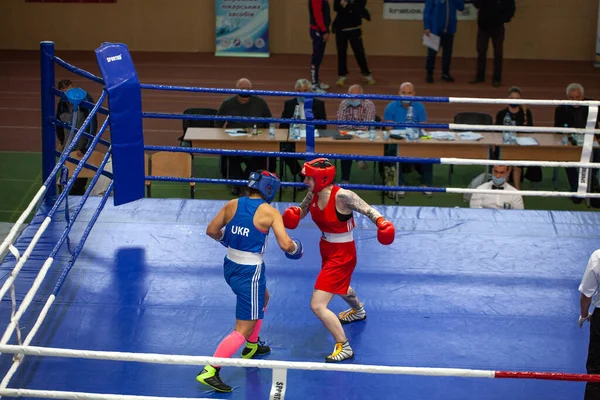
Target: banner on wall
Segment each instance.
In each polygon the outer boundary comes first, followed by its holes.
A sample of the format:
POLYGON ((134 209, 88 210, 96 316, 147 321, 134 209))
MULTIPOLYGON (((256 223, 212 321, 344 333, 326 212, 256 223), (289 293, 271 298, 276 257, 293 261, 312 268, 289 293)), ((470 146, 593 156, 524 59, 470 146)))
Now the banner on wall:
POLYGON ((594 64, 596 68, 600 68, 600 0, 599 0, 598 11, 597 29, 596 50, 595 64, 594 64))
MULTIPOLYGON (((383 13, 384 19, 411 20, 422 20, 425 0, 384 0, 384 11, 383 13)), ((477 11, 472 2, 474 1, 465 0, 465 10, 457 13, 457 20, 477 20, 477 11)))
POLYGON ((268 36, 269 14, 268 0, 216 0, 216 56, 258 57, 270 57, 268 36))

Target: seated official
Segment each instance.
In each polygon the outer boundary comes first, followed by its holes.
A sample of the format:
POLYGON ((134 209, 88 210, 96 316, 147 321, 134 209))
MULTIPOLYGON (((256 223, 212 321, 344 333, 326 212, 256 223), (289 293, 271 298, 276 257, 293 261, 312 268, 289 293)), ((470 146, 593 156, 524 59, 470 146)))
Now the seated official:
MULTIPOLYGON (((226 99, 221 105, 217 114, 219 116, 232 116, 255 117, 271 118, 272 114, 265 100, 258 96, 243 94, 239 94, 226 99)), ((262 169, 267 170, 267 157, 243 156, 221 156, 221 173, 224 178, 233 179, 246 179, 250 171, 254 171, 262 169), (242 170, 242 164, 245 164, 246 170, 242 170)), ((215 126, 228 129, 251 129, 255 123, 251 122, 231 121, 220 121, 215 121, 215 126)), ((252 83, 246 78, 242 78, 237 81, 236 86, 237 89, 252 90, 252 83)), ((275 171, 276 163, 275 158, 269 158, 269 170, 275 171)), ((256 127, 268 131, 269 123, 257 123, 256 127)), ((235 186, 231 193, 239 196, 239 187, 235 186)))
POLYGON ((512 170, 507 166, 497 165, 493 167, 492 180, 477 187, 477 189, 496 190, 496 194, 473 193, 470 202, 470 208, 482 208, 505 209, 524 209, 524 205, 522 196, 518 194, 518 190, 506 182, 512 170))
MULTIPOLYGON (((405 123, 410 109, 413 110, 414 123, 423 123, 427 121, 427 117, 424 105, 420 102, 406 101, 397 101, 392 102, 386 106, 384 113, 384 121, 400 123, 405 123)), ((405 186, 403 170, 406 166, 410 171, 411 164, 406 164, 400 163, 399 171, 396 171, 395 163, 380 163, 383 167, 383 177, 386 186, 396 186, 396 173, 398 174, 398 186, 405 186)), ((433 179, 433 164, 415 164, 415 169, 421 174, 421 187, 431 187, 433 179)), ((398 95, 403 96, 416 96, 416 91, 412 83, 408 82, 404 82, 399 86, 398 95)), ((385 145, 384 152, 386 156, 397 156, 397 145, 393 145, 385 145)), ((424 191, 423 195, 427 197, 432 197, 432 192, 424 191)), ((405 192, 400 191, 396 194, 401 198, 405 197, 405 192)), ((395 192, 388 192, 388 197, 392 198, 396 196, 395 192)))
MULTIPOLYGON (((293 118, 296 106, 301 105, 300 109, 301 119, 306 119, 305 106, 305 98, 301 97, 295 97, 295 98, 284 101, 284 107, 281 118, 293 118)), ((325 104, 322 100, 313 97, 312 102, 312 109, 313 119, 318 120, 327 120, 325 104)), ((285 158, 284 161, 293 175, 298 177, 300 181, 304 180, 299 176, 301 169, 301 165, 297 159, 285 158)), ((312 84, 306 79, 298 79, 295 85, 295 92, 312 92, 312 84)), ((281 152, 295 152, 295 143, 289 142, 281 144, 281 152)), ((280 129, 289 129, 289 123, 281 123, 279 126, 280 129)), ((316 125, 314 129, 327 129, 327 125, 316 125)))
MULTIPOLYGON (((495 123, 497 125, 503 125, 507 113, 516 126, 533 126, 533 118, 531 110, 524 105, 514 104, 509 104, 508 106, 502 109, 496 114, 495 123)), ((523 167, 513 166, 509 182, 518 190, 520 190, 520 185, 523 180, 523 167)), ((535 166, 529 166, 527 170, 525 177, 533 182, 538 182, 542 180, 542 171, 541 167, 535 166)), ((516 87, 511 87, 508 91, 508 98, 515 99, 522 99, 522 94, 520 88, 516 87)))
MULTIPOLYGON (((587 124, 589 110, 589 106, 569 105, 561 105, 556 107, 554 115, 554 127, 585 128, 587 124)), ((583 86, 577 83, 572 83, 567 86, 566 91, 567 99, 576 101, 591 100, 584 96, 584 90, 583 86)), ((578 189, 579 179, 579 169, 575 167, 565 167, 566 172, 571 191, 575 193, 578 189)), ((600 157, 598 149, 594 149, 592 156, 592 162, 598 162, 600 157)), ((572 197, 571 200, 576 204, 581 203, 584 198, 572 197)), ((596 127, 600 126, 600 115, 597 116, 596 127)), ((576 141, 570 137, 570 142, 575 145, 576 141)))
MULTIPOLYGON (((376 110, 374 103, 370 100, 364 99, 344 99, 341 102, 337 112, 337 120, 342 121, 360 121, 375 122, 376 110)), ((354 161, 345 159, 341 161, 341 169, 342 183, 349 183, 352 163, 354 161)), ((338 128, 340 131, 355 130, 369 130, 369 126, 365 125, 339 125, 338 128)), ((361 85, 356 84, 349 87, 348 94, 363 94, 363 89, 361 85)), ((366 162, 361 160, 358 165, 362 170, 367 168, 366 162)))

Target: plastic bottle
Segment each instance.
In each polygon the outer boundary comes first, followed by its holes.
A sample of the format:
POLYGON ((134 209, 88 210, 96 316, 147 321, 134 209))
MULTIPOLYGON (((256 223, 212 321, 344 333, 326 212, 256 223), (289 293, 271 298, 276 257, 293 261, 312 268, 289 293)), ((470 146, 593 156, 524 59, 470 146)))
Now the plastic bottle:
MULTIPOLYGON (((375 126, 371 125, 370 127, 369 125, 369 139, 370 141, 374 141, 376 137, 376 130, 375 126)), ((376 121, 372 121, 370 122, 374 122, 376 121)))
MULTIPOLYGON (((293 140, 300 140, 301 133, 300 132, 300 124, 298 123, 292 123, 290 126, 291 131, 290 135, 293 140)), ((300 105, 296 105, 295 107, 295 111, 293 117, 294 120, 301 120, 300 105)))
POLYGON ((269 128, 269 138, 270 140, 274 140, 275 138, 275 125, 274 123, 270 123, 269 128))
MULTIPOLYGON (((503 134, 503 144, 511 144, 512 142, 512 132, 510 131, 504 131, 503 134)), ((513 122, 509 112, 507 112, 504 117, 503 121, 503 125, 506 126, 512 126, 513 122)))
MULTIPOLYGON (((408 141, 417 141, 419 138, 419 131, 417 128, 407 127, 406 130, 406 137, 408 141)), ((412 105, 408 108, 405 122, 408 124, 413 124, 415 123, 414 112, 412 105)))

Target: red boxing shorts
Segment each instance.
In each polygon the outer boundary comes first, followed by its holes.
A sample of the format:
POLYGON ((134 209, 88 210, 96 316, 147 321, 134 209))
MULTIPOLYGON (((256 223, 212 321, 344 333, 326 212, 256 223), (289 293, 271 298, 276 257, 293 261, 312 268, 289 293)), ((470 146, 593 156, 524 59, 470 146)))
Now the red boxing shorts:
POLYGON ((354 241, 339 243, 334 243, 321 239, 320 242, 320 251, 322 259, 322 267, 315 284, 314 289, 326 292, 341 295, 346 295, 351 281, 352 275, 357 263, 356 248, 354 241))

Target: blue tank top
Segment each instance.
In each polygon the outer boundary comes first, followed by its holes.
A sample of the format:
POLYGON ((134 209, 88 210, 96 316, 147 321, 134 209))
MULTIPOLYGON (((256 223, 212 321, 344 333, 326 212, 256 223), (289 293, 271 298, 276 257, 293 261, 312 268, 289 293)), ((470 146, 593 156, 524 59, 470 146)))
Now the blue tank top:
POLYGON ((268 232, 264 232, 255 227, 253 221, 254 216, 259 206, 266 202, 260 198, 240 197, 238 200, 236 213, 229 223, 226 225, 225 236, 224 240, 228 247, 238 250, 247 252, 263 254, 266 248, 267 242, 268 232))

